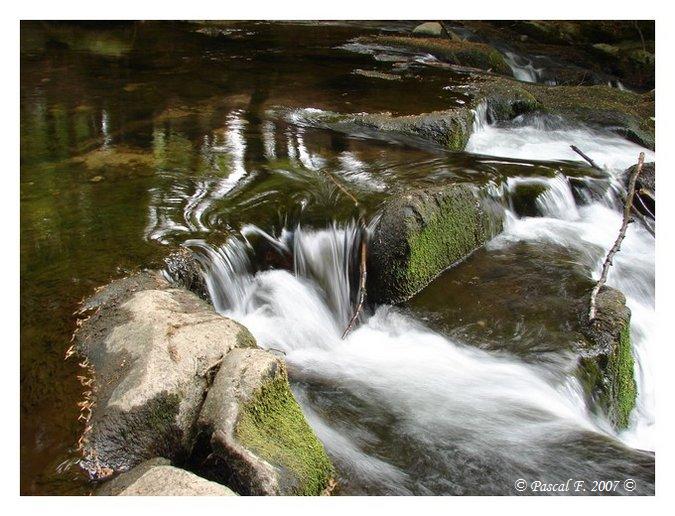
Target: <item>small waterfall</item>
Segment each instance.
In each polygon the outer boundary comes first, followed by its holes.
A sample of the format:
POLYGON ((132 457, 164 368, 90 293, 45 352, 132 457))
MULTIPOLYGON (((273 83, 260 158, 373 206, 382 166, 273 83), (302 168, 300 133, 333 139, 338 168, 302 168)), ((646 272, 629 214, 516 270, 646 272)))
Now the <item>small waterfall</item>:
POLYGON ((566 220, 574 220, 578 219, 579 215, 568 177, 558 173, 555 178, 547 182, 547 189, 536 198, 536 205, 543 216, 566 220))
POLYGON ((475 107, 472 111, 473 117, 473 133, 484 131, 489 126, 488 115, 488 105, 486 102, 482 102, 475 107))
POLYGON ((512 70, 515 78, 520 81, 533 83, 540 82, 541 74, 543 70, 535 68, 531 60, 509 51, 504 51, 504 59, 512 70))

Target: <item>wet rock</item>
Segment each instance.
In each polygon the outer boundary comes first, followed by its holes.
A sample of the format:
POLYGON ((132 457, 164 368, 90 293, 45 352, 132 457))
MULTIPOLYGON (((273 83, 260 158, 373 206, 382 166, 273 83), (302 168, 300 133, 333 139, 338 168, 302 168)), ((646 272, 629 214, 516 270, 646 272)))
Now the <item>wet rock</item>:
POLYGON ((473 20, 462 23, 473 32, 472 41, 483 41, 501 49, 506 49, 534 62, 538 72, 538 82, 547 83, 552 80, 557 84, 578 85, 618 83, 643 91, 654 88, 654 21, 588 21, 479 21, 473 20))
POLYGON ((180 248, 179 250, 171 253, 164 260, 167 274, 172 281, 178 286, 183 287, 196 294, 201 298, 208 301, 210 298, 206 282, 200 266, 193 252, 185 248, 180 248))
POLYGON ((464 184, 455 184, 395 195, 385 206, 369 246, 367 291, 370 301, 381 303, 397 303, 407 300, 424 287, 442 271, 462 260, 500 231, 502 226, 502 216, 498 209, 475 188, 464 184))
POLYGON ((384 80, 397 81, 401 80, 401 77, 397 75, 382 72, 374 70, 370 70, 356 69, 353 73, 364 77, 380 79, 384 80))
POLYGON ((97 149, 72 159, 73 163, 81 164, 91 171, 101 171, 109 169, 144 169, 153 167, 156 163, 152 153, 124 146, 116 146, 97 149))
POLYGON ((521 115, 552 115, 566 122, 605 128, 648 148, 654 149, 654 94, 639 94, 605 86, 550 86, 521 82, 501 77, 475 77, 464 91, 472 96, 472 100, 467 104, 441 111, 411 115, 395 116, 389 113, 375 113, 343 114, 325 111, 320 112, 312 111, 310 116, 302 116, 295 112, 287 116, 288 121, 296 124, 325 128, 346 133, 401 140, 407 144, 433 143, 453 151, 463 151, 473 131, 477 113, 484 113, 488 123, 508 122, 521 115))
POLYGON ((226 355, 205 400, 199 419, 200 434, 208 441, 207 447, 211 449, 209 472, 216 477, 235 479, 235 486, 242 494, 259 495, 318 495, 331 490, 335 473, 323 447, 310 428, 290 390, 284 362, 267 351, 256 349, 235 349, 226 355))
POLYGON ((508 119, 508 111, 513 110, 514 102, 525 103, 524 109, 530 112, 546 113, 559 116, 567 120, 608 129, 630 140, 653 150, 655 146, 654 97, 650 94, 639 94, 605 86, 549 86, 537 84, 521 83, 497 77, 479 84, 477 98, 485 97, 492 111, 497 111, 496 121, 508 119))
POLYGON ((237 496, 234 492, 226 486, 207 480, 187 471, 172 466, 169 460, 161 458, 156 458, 147 461, 137 466, 130 471, 123 473, 105 484, 95 493, 100 496, 237 496))
MULTIPOLYGON (((653 219, 656 213, 655 202, 655 162, 643 163, 643 168, 636 180, 636 200, 633 204, 640 213, 653 219)), ((624 183, 627 188, 630 176, 637 166, 637 163, 624 172, 624 183)))
POLYGON ((630 333, 630 310, 626 305, 625 297, 620 291, 604 286, 600 290, 596 299, 596 318, 590 323, 588 319, 590 297, 586 297, 580 308, 580 317, 582 333, 588 341, 583 349, 580 364, 581 377, 592 400, 599 408, 605 412, 612 423, 618 430, 628 427, 631 412, 636 405, 637 388, 634 376, 634 363, 630 333))
POLYGON ((619 48, 615 46, 609 44, 603 43, 598 43, 593 45, 593 48, 600 51, 615 57, 619 52, 619 48))
POLYGON ((163 456, 175 461, 182 461, 190 454, 195 438, 194 425, 208 386, 210 369, 231 350, 237 347, 252 347, 256 344, 248 330, 239 324, 215 313, 212 307, 191 292, 174 288, 157 272, 145 272, 115 281, 104 287, 83 303, 81 314, 88 317, 82 321, 74 336, 76 350, 83 355, 93 377, 92 393, 86 404, 91 411, 81 443, 83 458, 80 465, 94 477, 105 477, 115 472, 127 470, 150 457, 163 456))
POLYGON ((465 41, 455 38, 436 38, 389 36, 359 37, 361 43, 372 43, 428 53, 443 61, 458 65, 472 67, 484 70, 490 70, 495 73, 512 76, 512 72, 501 53, 487 44, 465 41))
POLYGON ((443 29, 442 25, 438 22, 426 22, 416 26, 413 30, 413 34, 416 35, 422 36, 441 37, 443 34, 443 29))

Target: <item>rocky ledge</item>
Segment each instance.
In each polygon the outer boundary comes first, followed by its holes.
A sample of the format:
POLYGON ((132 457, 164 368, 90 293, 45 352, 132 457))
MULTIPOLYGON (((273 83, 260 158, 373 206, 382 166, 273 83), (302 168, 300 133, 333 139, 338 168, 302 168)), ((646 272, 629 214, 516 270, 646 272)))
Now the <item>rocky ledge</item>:
MULTIPOLYGON (((216 313, 207 302, 187 290, 173 286, 156 270, 114 281, 83 302, 79 327, 74 336, 74 350, 83 356, 88 373, 83 380, 90 388, 82 405, 87 426, 79 443, 83 456, 79 464, 95 479, 103 480, 131 469, 150 459, 161 457, 178 467, 208 473, 209 479, 235 488, 239 494, 320 494, 328 492, 333 485, 334 470, 323 448, 306 421, 290 389, 283 360, 257 347, 255 340, 245 327, 216 313)), ((155 463, 134 473, 132 486, 116 490, 123 494, 165 494, 170 485, 191 485, 196 494, 227 494, 211 482, 155 463), (158 489, 162 479, 166 479, 165 490, 158 489)))

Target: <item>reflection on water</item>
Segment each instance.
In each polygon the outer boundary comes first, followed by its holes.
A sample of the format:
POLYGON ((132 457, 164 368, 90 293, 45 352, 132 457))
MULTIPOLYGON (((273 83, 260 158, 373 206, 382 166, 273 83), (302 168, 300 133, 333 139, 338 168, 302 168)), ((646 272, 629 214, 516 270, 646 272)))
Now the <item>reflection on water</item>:
MULTIPOLYGON (((608 180, 562 149, 558 140, 520 129, 484 128, 470 143, 475 154, 446 152, 440 149, 340 133, 302 123, 279 113, 389 111, 401 115, 443 109, 466 100, 449 87, 465 79, 428 63, 425 57, 383 49, 354 48, 354 38, 380 30, 405 32, 410 24, 332 23, 324 25, 256 22, 243 24, 129 23, 84 26, 30 22, 21 24, 21 493, 86 493, 91 487, 76 467, 69 467, 81 428, 76 404, 81 398, 77 363, 63 360, 74 325, 72 314, 79 300, 107 281, 143 267, 159 267, 164 255, 182 243, 209 256, 212 263, 246 262, 251 247, 273 246, 277 254, 247 266, 263 274, 259 293, 286 315, 276 328, 304 329, 276 293, 291 292, 319 309, 307 340, 318 346, 289 355, 297 393, 310 420, 340 467, 355 474, 344 482, 346 492, 463 492, 484 479, 479 469, 503 470, 484 485, 503 489, 510 471, 542 468, 551 458, 550 449, 566 450, 569 469, 578 458, 574 442, 550 441, 549 453, 506 467, 503 455, 486 453, 489 442, 475 443, 480 453, 462 446, 476 421, 454 417, 471 401, 442 390, 443 379, 452 376, 456 391, 468 386, 496 396, 490 385, 481 385, 481 368, 551 395, 563 412, 587 429, 596 424, 545 382, 565 369, 569 304, 588 284, 597 255, 582 261, 572 245, 559 246, 543 238, 559 224, 573 234, 588 216, 581 205, 606 194, 608 180), (311 233, 311 229, 343 228, 355 218, 353 203, 344 197, 327 174, 346 184, 371 218, 391 192, 446 181, 468 181, 488 185, 506 204, 512 215, 504 241, 513 247, 480 250, 464 264, 460 278, 446 273, 400 313, 383 307, 344 344, 335 337, 349 313, 349 292, 327 289, 342 274, 349 231, 311 233), (421 388, 440 393, 438 399, 420 398, 424 409, 410 419, 416 400, 403 394, 421 388), (313 281, 328 294, 318 303, 296 277, 313 281), (395 82, 353 73, 356 69, 399 74, 395 82), (517 193, 531 187, 542 189, 536 203, 524 203, 517 193), (381 373, 383 356, 390 355, 391 372, 400 371, 402 381, 381 373), (424 354, 403 337, 405 331, 417 332, 424 354), (432 454, 432 440, 451 434, 455 437, 432 454), (453 480, 429 477, 451 463, 453 480), (318 264, 311 259, 328 247, 332 258, 318 264), (301 240, 290 234, 299 226, 315 236, 301 240), (375 384, 362 390, 364 372, 375 384), (456 347, 455 342, 470 342, 475 348, 456 347), (450 423, 433 419, 442 412, 450 423), (401 396, 386 404, 393 390, 401 396), (242 248, 220 247, 236 241, 242 248), (350 434, 342 428, 356 421, 350 434), (401 447, 401 435, 411 438, 401 447)), ((631 292, 630 273, 653 283, 653 252, 647 244, 642 266, 610 279, 627 292, 641 342, 649 343, 653 309, 644 302, 654 292, 631 292)), ((635 147, 613 139, 599 141, 597 151, 612 145, 610 173, 635 147)), ((231 294, 228 306, 250 286, 229 275, 216 287, 231 294)), ((602 457, 603 445, 620 451, 621 445, 585 439, 588 453, 602 457)), ((652 397, 641 398, 640 418, 649 433, 652 397)), ((613 471, 650 467, 649 457, 629 466, 619 461, 610 465, 613 471)), ((481 409, 502 417, 511 409, 496 410, 487 393, 481 409)), ((528 408, 542 404, 534 391, 520 400, 528 408)), ((621 438, 638 446, 645 442, 643 432, 621 438)), ((533 417, 530 413, 517 416, 517 428, 533 417)), ((562 135, 585 139, 589 135, 578 132, 562 135)), ((596 160, 596 149, 581 145, 596 160)), ((291 334, 279 347, 298 339, 291 334)), ((636 350, 646 356, 647 344, 636 350)))

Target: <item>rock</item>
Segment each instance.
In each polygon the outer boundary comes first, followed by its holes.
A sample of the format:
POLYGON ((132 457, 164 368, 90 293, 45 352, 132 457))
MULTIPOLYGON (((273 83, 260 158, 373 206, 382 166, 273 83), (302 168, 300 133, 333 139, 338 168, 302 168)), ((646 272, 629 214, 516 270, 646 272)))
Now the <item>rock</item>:
POLYGON ((193 252, 188 249, 182 247, 177 251, 173 252, 164 259, 167 275, 176 285, 181 286, 196 294, 201 298, 208 301, 210 298, 206 282, 200 266, 193 252))
MULTIPOLYGON (((643 163, 643 168, 636 180, 636 194, 637 200, 633 203, 635 208, 642 214, 651 218, 655 216, 656 212, 655 203, 655 162, 643 163)), ((637 166, 637 163, 624 172, 624 184, 628 189, 628 182, 631 174, 637 166)))
POLYGON ((82 321, 74 336, 76 350, 85 357, 93 376, 93 398, 84 403, 93 402, 87 428, 81 440, 83 456, 82 467, 94 477, 104 477, 112 473, 126 470, 149 458, 163 456, 179 462, 189 455, 195 439, 194 425, 208 385, 210 368, 232 349, 238 347, 255 347, 255 341, 247 329, 235 322, 219 315, 207 303, 188 291, 174 288, 157 271, 141 273, 110 283, 82 304, 81 314, 90 316, 82 321))
POLYGON ((212 463, 209 468, 211 474, 221 478, 235 478, 238 492, 251 495, 317 495, 329 492, 333 485, 334 469, 322 445, 311 430, 290 390, 284 362, 267 351, 257 349, 235 349, 225 357, 205 400, 198 422, 201 436, 208 438, 212 463))
POLYGON ((474 188, 465 184, 456 184, 447 186, 418 190, 395 196, 386 203, 369 246, 367 288, 369 300, 379 303, 399 303, 408 299, 424 287, 441 272, 461 260, 501 231, 502 217, 496 208, 474 188))
POLYGON ((592 45, 595 49, 610 55, 613 56, 617 56, 621 50, 617 47, 609 44, 603 43, 598 43, 593 45, 592 45))
POLYGON ((442 25, 438 22, 426 22, 416 26, 413 30, 413 34, 416 35, 422 36, 441 37, 443 34, 443 29, 442 25))
POLYGON ((613 425, 619 430, 628 427, 631 412, 636 405, 637 388, 634 376, 634 362, 630 334, 630 310, 625 304, 625 296, 617 290, 605 286, 600 289, 596 299, 596 317, 592 322, 588 322, 589 296, 581 303, 580 313, 581 329, 588 342, 582 353, 580 364, 581 377, 591 398, 608 416, 613 425))
POLYGON ((380 79, 384 80, 397 81, 401 80, 401 77, 397 75, 382 72, 374 70, 355 69, 353 72, 355 75, 359 75, 364 77, 380 79))
POLYGON ((498 74, 512 76, 512 71, 499 51, 487 44, 465 41, 458 38, 436 38, 389 36, 373 36, 358 38, 360 43, 384 45, 428 53, 443 61, 463 66, 473 67, 484 70, 490 70, 498 74))
POLYGON ((286 117, 290 123, 325 128, 350 134, 366 135, 377 138, 398 139, 407 144, 425 144, 432 143, 453 151, 463 151, 473 131, 476 113, 485 112, 489 123, 508 122, 521 115, 536 114, 551 115, 567 122, 603 127, 646 147, 654 150, 654 94, 638 94, 605 86, 549 86, 522 82, 500 77, 476 78, 464 91, 472 96, 472 100, 467 104, 441 111, 411 115, 395 116, 388 113, 375 113, 343 114, 325 111, 319 112, 313 111, 305 117, 294 111, 286 117))
POLYGON ((131 470, 120 475, 105 484, 95 493, 100 496, 236 496, 236 494, 226 486, 207 480, 187 471, 171 466, 167 459, 155 458, 144 462, 131 470))
POLYGON ((513 111, 514 103, 521 106, 521 111, 545 113, 558 116, 566 120, 609 129, 628 139, 653 150, 655 146, 654 97, 650 94, 639 94, 602 85, 590 86, 551 86, 528 83, 520 83, 504 78, 494 78, 477 85, 476 99, 483 98, 489 105, 491 111, 496 112, 495 121, 510 120, 508 111, 513 111))
POLYGON ((110 169, 145 169, 152 168, 155 164, 153 153, 125 146, 116 146, 97 149, 71 159, 72 163, 81 164, 91 171, 102 171, 110 169))

